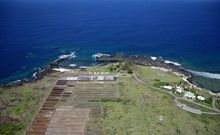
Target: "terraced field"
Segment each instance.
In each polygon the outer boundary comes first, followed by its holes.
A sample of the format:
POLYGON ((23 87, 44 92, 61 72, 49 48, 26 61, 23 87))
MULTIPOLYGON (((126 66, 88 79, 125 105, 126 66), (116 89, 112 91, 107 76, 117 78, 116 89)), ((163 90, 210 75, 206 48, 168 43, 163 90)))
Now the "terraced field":
POLYGON ((101 134, 99 129, 94 130, 90 131, 90 129, 86 129, 87 125, 87 121, 101 118, 103 114, 102 106, 99 101, 108 100, 113 101, 118 99, 117 82, 101 82, 103 83, 95 82, 84 82, 86 81, 80 82, 72 81, 58 80, 56 84, 48 96, 36 117, 34 119, 32 123, 29 127, 26 133, 28 135, 59 135, 63 134, 68 135, 80 135, 92 133, 93 134, 101 134))
POLYGON ((115 86, 115 82, 114 84, 108 83, 103 84, 97 83, 96 84, 92 83, 88 83, 86 84, 79 84, 75 86, 74 90, 75 98, 78 100, 83 100, 87 101, 96 100, 116 100, 118 98, 117 93, 117 88, 115 86))

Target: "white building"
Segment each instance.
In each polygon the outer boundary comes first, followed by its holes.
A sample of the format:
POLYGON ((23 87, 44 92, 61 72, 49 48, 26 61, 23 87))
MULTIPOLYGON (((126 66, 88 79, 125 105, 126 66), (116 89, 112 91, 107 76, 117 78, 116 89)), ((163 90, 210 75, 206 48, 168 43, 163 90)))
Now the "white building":
POLYGON ((181 93, 183 92, 183 88, 178 86, 176 88, 176 92, 181 93))
POLYGON ((172 90, 173 87, 171 86, 163 86, 162 88, 170 90, 172 90))
POLYGON ((97 79, 99 81, 103 81, 104 80, 104 76, 98 76, 97 79))
POLYGON ((66 77, 66 80, 70 81, 74 81, 78 80, 78 77, 66 77))
POLYGON ((197 100, 198 99, 202 101, 204 101, 206 99, 202 96, 197 96, 197 100))

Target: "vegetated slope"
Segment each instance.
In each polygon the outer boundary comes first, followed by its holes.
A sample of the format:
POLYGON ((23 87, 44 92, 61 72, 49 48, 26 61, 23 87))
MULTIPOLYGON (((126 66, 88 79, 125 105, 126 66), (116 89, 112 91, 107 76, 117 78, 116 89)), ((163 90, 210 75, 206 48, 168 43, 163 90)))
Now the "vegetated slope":
MULTIPOLYGON (((116 102, 108 101, 110 102, 103 102, 105 115, 99 122, 103 129, 103 134, 108 135, 123 135, 128 134, 132 135, 161 134, 168 134, 166 135, 175 134, 191 134, 189 135, 203 134, 210 135, 208 134, 217 135, 220 131, 220 116, 196 115, 185 111, 175 105, 174 99, 168 95, 145 87, 137 82, 131 77, 121 77, 119 83, 120 100, 116 102)), ((142 76, 149 76, 148 72, 142 72, 142 76)), ((168 80, 171 80, 180 79, 175 77, 168 80)))

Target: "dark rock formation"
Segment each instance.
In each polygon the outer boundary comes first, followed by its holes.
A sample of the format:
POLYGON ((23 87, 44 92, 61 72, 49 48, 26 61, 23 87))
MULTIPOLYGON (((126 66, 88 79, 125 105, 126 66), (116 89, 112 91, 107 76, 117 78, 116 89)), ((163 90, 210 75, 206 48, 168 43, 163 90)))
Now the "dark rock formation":
POLYGON ((191 73, 186 70, 182 67, 174 64, 172 63, 166 63, 162 58, 158 58, 154 60, 150 57, 142 56, 126 56, 118 54, 117 55, 105 56, 101 56, 96 58, 97 61, 100 62, 129 62, 134 64, 146 66, 150 66, 159 67, 171 70, 178 73, 182 74, 188 77, 191 77, 191 73))

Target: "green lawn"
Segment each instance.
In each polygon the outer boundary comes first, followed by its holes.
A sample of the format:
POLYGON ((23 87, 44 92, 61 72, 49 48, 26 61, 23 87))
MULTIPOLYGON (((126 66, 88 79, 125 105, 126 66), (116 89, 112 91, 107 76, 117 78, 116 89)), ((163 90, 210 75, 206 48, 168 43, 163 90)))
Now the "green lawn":
POLYGON ((168 72, 162 71, 158 69, 154 69, 149 67, 140 66, 136 66, 135 71, 135 72, 140 78, 146 82, 147 82, 153 85, 154 84, 158 82, 162 82, 172 84, 170 85, 174 84, 177 84, 182 81, 182 78, 181 77, 174 74, 170 72, 168 72))

